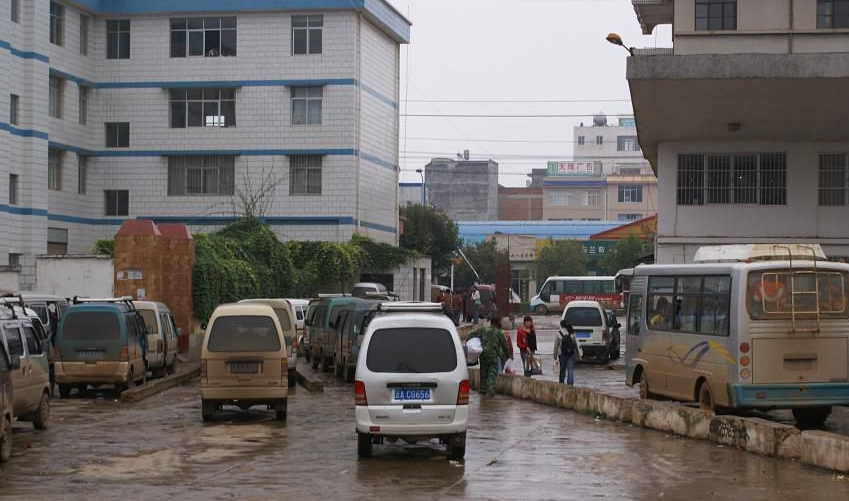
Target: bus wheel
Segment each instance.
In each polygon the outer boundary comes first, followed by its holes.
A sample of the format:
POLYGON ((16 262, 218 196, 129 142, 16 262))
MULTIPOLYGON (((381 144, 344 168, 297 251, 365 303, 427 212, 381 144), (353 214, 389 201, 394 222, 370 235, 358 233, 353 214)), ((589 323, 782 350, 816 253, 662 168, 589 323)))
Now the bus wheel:
POLYGON ((639 386, 639 393, 641 399, 649 399, 652 395, 649 389, 649 385, 645 370, 641 369, 640 375, 639 386))
POLYGON ((699 408, 702 410, 714 411, 714 399, 710 385, 706 380, 701 385, 699 389, 698 398, 699 408))
POLYGON ((820 428, 825 422, 833 410, 831 406, 821 406, 817 407, 798 408, 792 409, 793 415, 799 428, 804 430, 809 429, 820 428))
POLYGON ((547 307, 543 305, 538 305, 534 310, 536 314, 541 315, 547 315, 548 311, 547 307))

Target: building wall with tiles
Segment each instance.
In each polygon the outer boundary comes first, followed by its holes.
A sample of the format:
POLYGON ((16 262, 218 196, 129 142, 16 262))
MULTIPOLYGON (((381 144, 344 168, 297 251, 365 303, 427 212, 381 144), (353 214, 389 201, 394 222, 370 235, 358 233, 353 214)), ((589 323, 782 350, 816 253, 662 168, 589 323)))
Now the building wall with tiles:
POLYGON ((238 196, 168 196, 168 156, 180 154, 235 154, 235 193, 255 191, 265 178, 276 186, 264 216, 280 238, 344 241, 357 231, 387 242, 397 242, 399 34, 389 35, 359 10, 324 10, 331 2, 316 0, 316 10, 216 13, 237 18, 237 56, 170 58, 170 19, 178 17, 204 17, 206 13, 106 15, 77 8, 92 2, 64 4, 62 46, 49 42, 50 0, 21 1, 20 23, 10 21, 10 1, 0 5, 0 65, 10 69, 0 74, 0 176, 0 219, 5 237, 0 246, 0 265, 8 263, 10 253, 23 255, 23 268, 35 267, 34 255, 46 253, 48 227, 68 230, 68 253, 88 253, 96 238, 112 236, 125 217, 105 216, 104 190, 129 189, 129 218, 152 217, 162 221, 184 221, 193 231, 216 230, 237 215, 238 196), (182 87, 235 88, 236 127, 210 127, 170 128, 169 90, 176 83, 182 87), (290 157, 293 153, 322 155, 322 189, 320 195, 290 195, 290 157), (292 55, 292 15, 323 15, 322 54, 292 55), (323 90, 321 125, 292 125, 291 86, 321 86, 323 90), (112 19, 130 19, 130 59, 106 59, 106 21, 112 19), (104 122, 130 122, 130 148, 106 148, 104 122), (61 152, 60 190, 47 190, 48 148, 61 152), (48 109, 49 75, 61 80, 62 117, 51 117, 48 109), (20 95, 19 124, 10 124, 10 94, 20 95), (17 204, 8 204, 10 173, 18 174, 17 204), (81 54, 81 15, 88 19, 87 54, 81 54), (81 120, 80 87, 89 89, 85 123, 81 120), (81 184, 80 157, 86 159, 86 176, 81 184))

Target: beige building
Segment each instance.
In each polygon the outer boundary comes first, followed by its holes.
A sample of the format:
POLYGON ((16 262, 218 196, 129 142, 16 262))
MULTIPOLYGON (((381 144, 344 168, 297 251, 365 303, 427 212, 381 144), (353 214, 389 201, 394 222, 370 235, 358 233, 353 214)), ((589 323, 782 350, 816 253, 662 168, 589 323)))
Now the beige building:
POLYGON ((576 179, 565 177, 547 177, 544 182, 543 219, 548 220, 630 221, 637 220, 655 215, 657 203, 657 180, 649 167, 623 169, 606 176, 597 175, 583 179, 576 179))
POLYGON ((651 34, 657 25, 673 25, 673 47, 664 49, 635 49, 626 66, 641 148, 658 177, 658 227, 656 257, 659 263, 688 262, 700 246, 730 243, 820 243, 830 257, 849 257, 849 106, 849 17, 845 0, 633 0, 633 4, 644 33, 651 34))

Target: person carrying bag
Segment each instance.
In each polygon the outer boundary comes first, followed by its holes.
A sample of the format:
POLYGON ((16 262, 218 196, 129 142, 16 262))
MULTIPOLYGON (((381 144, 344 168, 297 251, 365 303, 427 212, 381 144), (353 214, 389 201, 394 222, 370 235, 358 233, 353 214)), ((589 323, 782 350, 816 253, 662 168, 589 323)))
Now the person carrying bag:
POLYGON ((574 386, 574 368, 576 361, 582 357, 582 351, 575 335, 572 326, 566 320, 562 320, 560 326, 561 328, 556 336, 553 354, 555 360, 559 362, 559 381, 561 384, 565 382, 570 386, 574 386))

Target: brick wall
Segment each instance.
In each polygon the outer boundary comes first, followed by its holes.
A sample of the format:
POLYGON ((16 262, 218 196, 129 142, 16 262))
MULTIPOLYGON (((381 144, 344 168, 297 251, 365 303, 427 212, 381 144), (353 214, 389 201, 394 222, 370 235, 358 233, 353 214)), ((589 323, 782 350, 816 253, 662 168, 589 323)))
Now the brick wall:
POLYGON ((517 221, 538 220, 542 220, 543 216, 543 188, 515 188, 499 187, 499 220, 512 220, 517 221))

